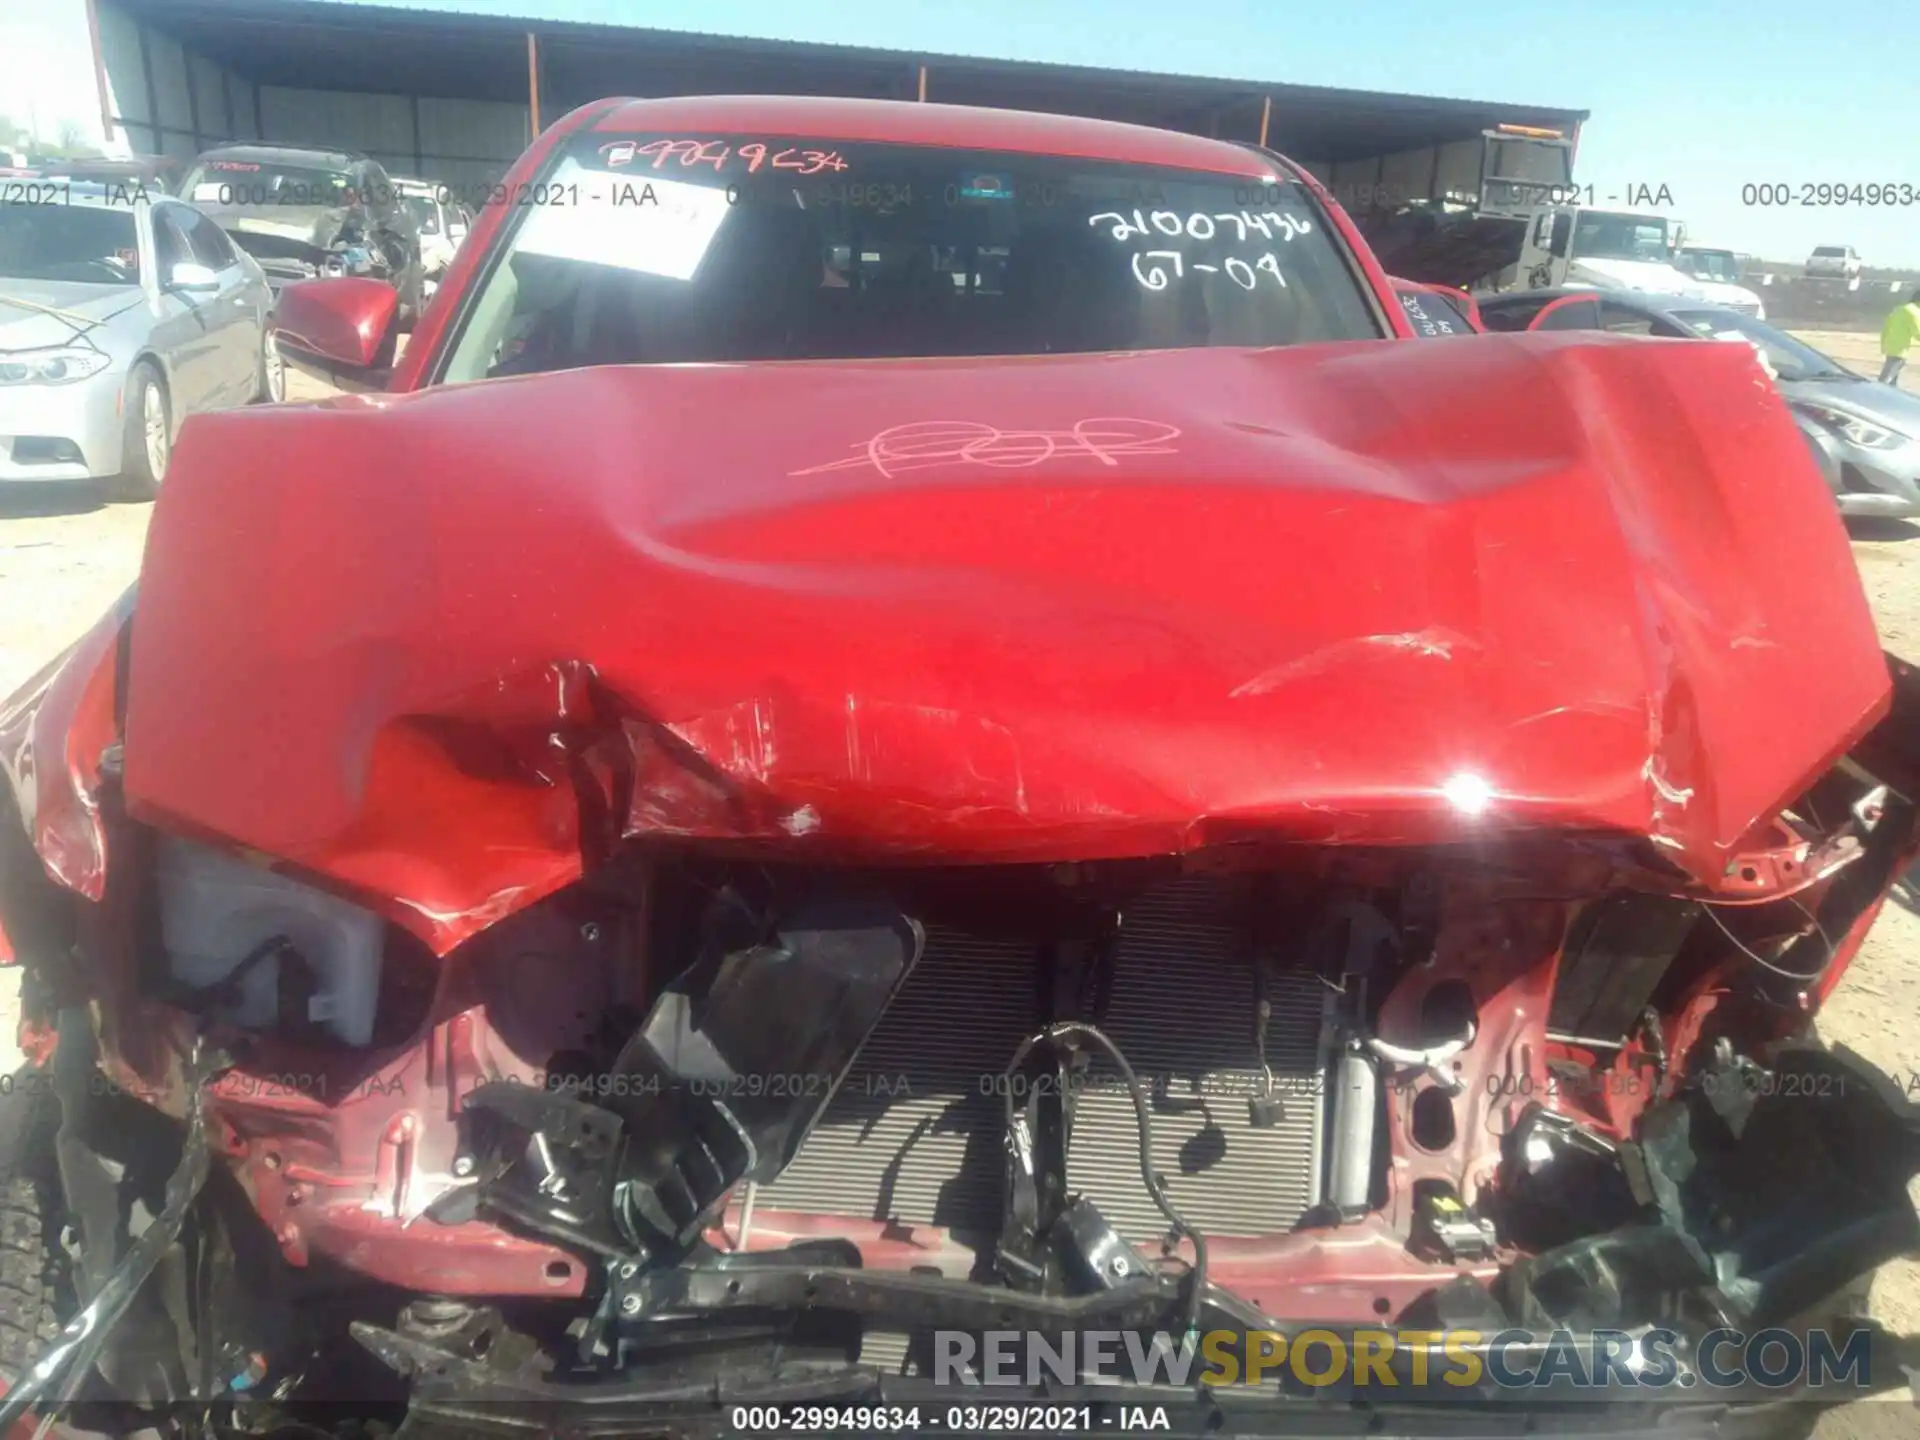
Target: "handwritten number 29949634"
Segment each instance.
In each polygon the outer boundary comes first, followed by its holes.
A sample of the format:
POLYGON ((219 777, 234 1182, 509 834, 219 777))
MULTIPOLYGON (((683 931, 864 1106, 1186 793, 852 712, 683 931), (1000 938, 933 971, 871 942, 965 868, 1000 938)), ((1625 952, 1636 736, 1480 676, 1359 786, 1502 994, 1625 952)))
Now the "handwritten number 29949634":
POLYGON ((845 172, 849 164, 838 151, 793 147, 779 147, 756 141, 735 146, 724 140, 662 139, 643 143, 628 141, 611 142, 599 148, 605 164, 610 168, 624 168, 649 159, 655 172, 665 168, 669 159, 677 159, 682 169, 708 164, 717 172, 734 162, 743 163, 749 175, 763 168, 790 170, 801 176, 845 172))

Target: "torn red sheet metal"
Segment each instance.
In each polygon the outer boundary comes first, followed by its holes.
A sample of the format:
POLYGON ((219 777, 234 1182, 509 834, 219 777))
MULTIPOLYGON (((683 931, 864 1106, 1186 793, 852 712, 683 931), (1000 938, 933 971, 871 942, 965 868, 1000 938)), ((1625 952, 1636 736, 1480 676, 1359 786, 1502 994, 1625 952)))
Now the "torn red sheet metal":
POLYGON ((989 360, 603 369, 201 418, 185 430, 149 540, 129 682, 126 786, 136 817, 251 847, 378 905, 441 950, 569 881, 622 834, 748 842, 818 859, 1030 860, 1172 853, 1248 837, 1408 845, 1541 825, 1648 836, 1700 882, 1716 884, 1740 839, 1868 728, 1888 704, 1889 678, 1841 526, 1788 415, 1745 350, 1582 336, 1490 336, 1462 346, 1381 344, 989 360))
POLYGON ((132 611, 134 591, 130 589, 75 643, 44 666, 0 707, 0 772, 48 874, 60 884, 96 900, 103 892, 107 860, 105 831, 98 808, 102 758, 118 737, 119 640, 132 611))

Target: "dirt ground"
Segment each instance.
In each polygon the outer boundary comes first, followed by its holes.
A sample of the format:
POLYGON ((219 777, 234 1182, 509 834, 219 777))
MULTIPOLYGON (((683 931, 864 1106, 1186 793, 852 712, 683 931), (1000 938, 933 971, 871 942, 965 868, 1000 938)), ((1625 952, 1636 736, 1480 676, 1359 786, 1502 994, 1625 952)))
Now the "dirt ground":
MULTIPOLYGON (((1846 1044, 1905 1083, 1920 1074, 1920 916, 1906 904, 1889 902, 1817 1023, 1827 1042, 1846 1044)), ((1903 657, 1920 658, 1920 527, 1900 521, 1854 526, 1854 551, 1884 646, 1903 657)), ((1825 1416, 1817 1433, 1819 1440, 1909 1440, 1920 1435, 1920 1414, 1903 1398, 1855 1404, 1825 1416)), ((1883 1266, 1871 1287, 1870 1314, 1899 1334, 1920 1332, 1920 1263, 1908 1259, 1883 1266)), ((1809 343, 1865 374, 1877 373, 1879 354, 1876 336, 1819 332, 1800 332, 1809 343)), ((1903 388, 1920 389, 1920 382, 1910 373, 1902 376, 1903 388)))
MULTIPOLYGON (((71 496, 0 495, 0 696, 5 696, 84 630, 136 575, 151 506, 79 503, 71 496)), ((1920 916, 1903 903, 1889 903, 1818 1025, 1828 1041, 1845 1043, 1904 1081, 1920 1072, 1920 916)), ((1856 528, 1854 550, 1887 648, 1920 659, 1920 525, 1887 522, 1856 528)), ((1902 1399, 1857 1404, 1827 1416, 1818 1432, 1820 1440, 1907 1440, 1920 1435, 1920 1413, 1902 1399)), ((1872 1315, 1897 1332, 1920 1332, 1920 1263, 1902 1262, 1885 1267, 1872 1285, 1872 1315)), ((1809 342, 1870 375, 1879 367, 1875 337, 1831 332, 1803 332, 1809 342)), ((14 1069, 12 988, 0 985, 0 1069, 14 1069)), ((1917 364, 1905 376, 1906 388, 1920 389, 1917 364)))

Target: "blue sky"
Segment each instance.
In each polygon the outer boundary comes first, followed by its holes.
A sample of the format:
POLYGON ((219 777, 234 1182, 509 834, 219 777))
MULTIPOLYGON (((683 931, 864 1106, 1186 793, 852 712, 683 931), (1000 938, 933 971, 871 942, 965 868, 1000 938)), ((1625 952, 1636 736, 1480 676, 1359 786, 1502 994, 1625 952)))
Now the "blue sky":
POLYGON ((1341 0, 1337 3, 1287 4, 1266 0, 1181 0, 842 0, 831 6, 796 5, 782 0, 534 0, 464 0, 448 8, 1023 59, 1556 105, 1589 110, 1575 177, 1603 195, 1627 183, 1667 184, 1694 237, 1777 258, 1798 259, 1818 243, 1853 244, 1870 263, 1920 264, 1920 0, 1865 0, 1828 10, 1801 0, 1559 0, 1341 0), (1756 208, 1740 203, 1747 182, 1909 183, 1917 203, 1904 209, 1756 208))
MULTIPOLYGON (((1671 0, 1529 1, 1340 0, 1335 4, 1287 5, 1260 0, 1184 0, 1179 6, 1130 0, 846 0, 832 6, 797 5, 777 0, 460 0, 421 8, 649 25, 664 28, 1534 103, 1588 109, 1575 179, 1604 195, 1630 184, 1667 185, 1692 237, 1779 259, 1799 259, 1817 244, 1853 244, 1870 263, 1920 265, 1920 0, 1867 0, 1828 8, 1793 0, 1672 4, 1671 0), (1909 184, 1917 203, 1903 207, 1755 207, 1741 203, 1744 184, 1809 182, 1909 184)), ((81 0, 0 0, 0 94, 12 110, 63 111, 85 122, 92 100, 83 26, 61 16, 81 13, 81 0)))

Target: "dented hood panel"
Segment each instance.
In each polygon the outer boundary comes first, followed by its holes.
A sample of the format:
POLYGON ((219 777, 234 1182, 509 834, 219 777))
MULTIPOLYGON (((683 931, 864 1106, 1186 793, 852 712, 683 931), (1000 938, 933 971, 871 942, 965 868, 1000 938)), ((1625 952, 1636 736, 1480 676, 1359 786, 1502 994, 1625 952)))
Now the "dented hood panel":
POLYGON ((950 861, 1163 854, 1253 836, 1321 842, 1422 843, 1519 825, 1648 835, 1695 878, 1715 884, 1738 840, 1879 717, 1890 683, 1840 521, 1792 422, 1745 347, 1537 334, 1443 346, 1394 343, 977 361, 607 368, 197 418, 186 427, 148 543, 128 688, 126 787, 137 816, 249 845, 375 902, 440 950, 572 879, 622 833, 772 844, 801 856, 950 861))

